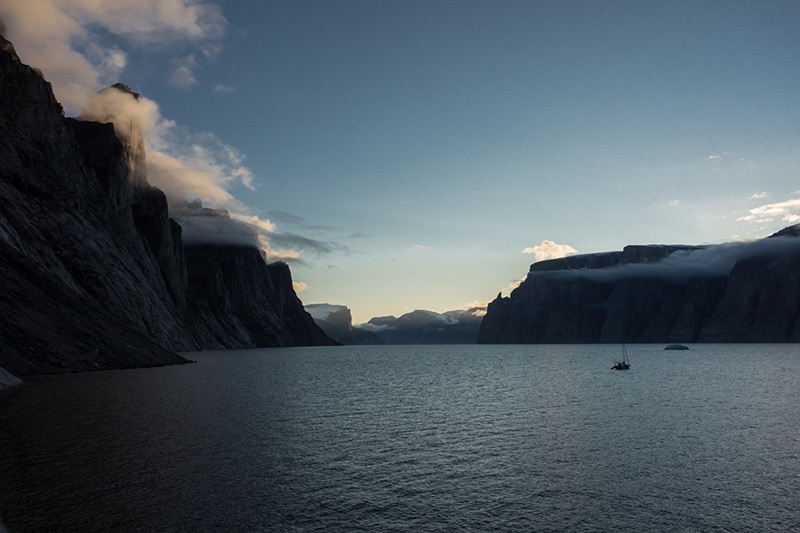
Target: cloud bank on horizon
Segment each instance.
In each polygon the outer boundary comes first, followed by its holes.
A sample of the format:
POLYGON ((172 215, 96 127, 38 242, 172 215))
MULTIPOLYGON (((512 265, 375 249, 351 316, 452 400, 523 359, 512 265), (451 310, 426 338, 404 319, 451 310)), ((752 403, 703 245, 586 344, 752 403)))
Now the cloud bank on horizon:
MULTIPOLYGON (((177 44, 196 48, 201 57, 212 59, 220 50, 227 23, 218 5, 182 0, 117 0, 112 3, 89 0, 7 0, 0 9, 5 34, 14 45, 22 61, 40 70, 52 86, 56 97, 69 113, 80 114, 83 119, 114 123, 117 135, 127 139, 135 123, 145 139, 147 181, 165 191, 172 208, 186 201, 199 199, 214 207, 230 210, 230 218, 205 219, 194 224, 185 216, 183 221, 191 226, 190 239, 204 229, 209 232, 208 240, 238 243, 252 241, 253 234, 269 260, 300 261, 304 250, 318 254, 347 250, 340 245, 279 232, 273 223, 254 214, 252 208, 233 196, 228 189, 236 183, 255 191, 255 176, 244 163, 245 155, 212 133, 194 133, 163 116, 156 102, 143 96, 137 98, 119 91, 97 91, 119 81, 126 67, 128 54, 122 47, 156 47, 165 51, 177 44), (115 36, 118 42, 109 42, 108 34, 115 36), (215 223, 225 226, 214 230, 215 223), (245 226, 237 231, 235 225, 245 226)), ((196 53, 172 58, 173 69, 167 80, 170 86, 187 90, 199 83, 196 71, 200 65, 196 53)), ((214 90, 229 91, 233 88, 218 85, 214 90)))

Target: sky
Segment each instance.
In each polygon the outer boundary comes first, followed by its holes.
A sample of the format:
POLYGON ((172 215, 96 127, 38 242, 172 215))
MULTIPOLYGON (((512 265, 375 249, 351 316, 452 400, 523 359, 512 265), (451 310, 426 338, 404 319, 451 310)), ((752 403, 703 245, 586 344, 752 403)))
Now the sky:
POLYGON ((761 238, 800 220, 800 5, 795 1, 573 1, 305 0, 256 2, 167 0, 0 0, 0 15, 22 61, 40 69, 70 116, 80 114, 91 92, 119 81, 143 96, 149 180, 176 195, 229 211, 232 217, 256 229, 269 259, 288 261, 302 302, 348 305, 356 322, 423 309, 441 312, 486 303, 524 277, 532 261, 569 254, 620 250, 627 244, 711 244, 761 238))

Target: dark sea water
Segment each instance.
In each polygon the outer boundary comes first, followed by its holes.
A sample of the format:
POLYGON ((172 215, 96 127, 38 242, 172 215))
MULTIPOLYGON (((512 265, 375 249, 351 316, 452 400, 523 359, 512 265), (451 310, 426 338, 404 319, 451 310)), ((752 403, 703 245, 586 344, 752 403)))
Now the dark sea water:
POLYGON ((194 353, 192 365, 41 378, 0 394, 0 513, 9 531, 486 531, 800 531, 800 345, 696 345, 689 351, 663 351, 663 345, 628 345, 632 368, 628 371, 610 371, 620 346, 555 346, 410 346, 307 348, 194 353))

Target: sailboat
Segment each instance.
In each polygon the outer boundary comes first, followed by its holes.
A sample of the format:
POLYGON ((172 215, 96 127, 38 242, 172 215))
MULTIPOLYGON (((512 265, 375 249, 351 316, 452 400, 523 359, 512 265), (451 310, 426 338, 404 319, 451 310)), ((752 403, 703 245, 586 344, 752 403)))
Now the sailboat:
POLYGON ((630 364, 627 358, 627 351, 625 346, 623 343, 622 348, 622 352, 623 354, 622 361, 615 361, 615 364, 610 368, 617 370, 626 370, 630 368, 630 364))

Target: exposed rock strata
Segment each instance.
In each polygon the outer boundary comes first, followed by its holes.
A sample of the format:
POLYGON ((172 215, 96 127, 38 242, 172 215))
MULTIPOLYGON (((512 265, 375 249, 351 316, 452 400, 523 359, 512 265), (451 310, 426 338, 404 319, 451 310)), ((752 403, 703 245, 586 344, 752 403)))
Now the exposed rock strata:
POLYGON ((626 247, 624 251, 576 256, 533 264, 525 281, 506 298, 499 295, 489 306, 480 330, 478 343, 628 343, 757 342, 800 342, 800 227, 793 226, 757 243, 713 247, 655 246, 626 247))
POLYGON ((164 193, 148 185, 143 174, 144 154, 120 141, 112 125, 65 118, 49 84, 37 72, 21 63, 9 42, 0 37, 0 366, 15 375, 170 364, 186 361, 174 352, 208 347, 271 346, 330 343, 304 311, 291 286, 291 279, 286 265, 266 265, 256 248, 191 253, 184 250, 180 226, 169 217, 164 193), (208 269, 225 284, 206 293, 198 271, 208 269), (230 316, 212 308, 217 298, 228 299, 230 316), (206 260, 219 262, 210 266, 198 263, 206 260), (229 332, 223 328, 228 324, 236 324, 229 332), (204 328, 213 326, 213 335, 204 328))

